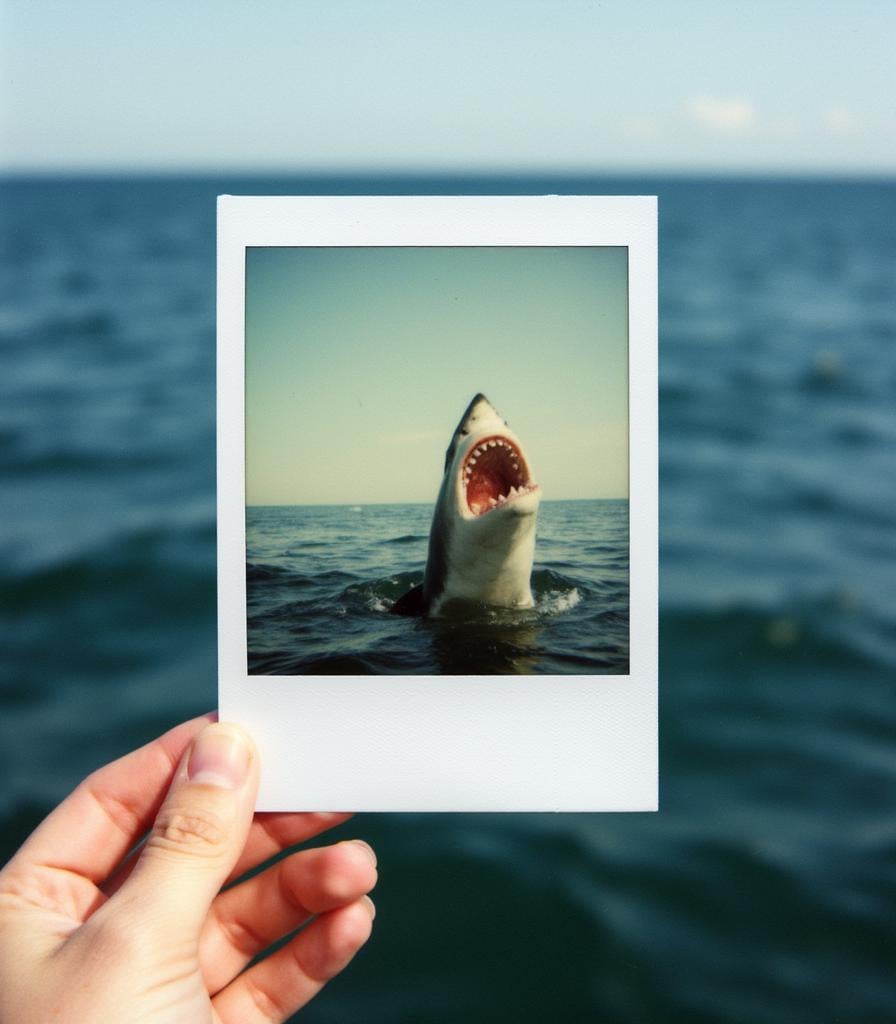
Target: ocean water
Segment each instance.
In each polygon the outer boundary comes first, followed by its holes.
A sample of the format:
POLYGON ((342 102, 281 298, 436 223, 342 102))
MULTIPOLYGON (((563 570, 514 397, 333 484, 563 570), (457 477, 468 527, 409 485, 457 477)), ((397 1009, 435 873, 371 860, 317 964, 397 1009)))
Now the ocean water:
POLYGON ((628 673, 628 502, 608 501, 543 501, 538 512, 536 556, 532 578, 534 608, 518 610, 475 608, 458 617, 426 620, 390 614, 394 601, 422 581, 433 505, 301 506, 250 507, 247 511, 248 660, 251 674, 356 673, 429 674, 514 673, 628 673))
MULTIPOLYGON (((338 832, 365 836, 379 852, 376 936, 351 967, 301 1017, 311 1022, 631 1021, 744 1024, 860 1023, 896 1020, 896 471, 896 189, 893 181, 597 179, 135 179, 6 180, 0 183, 0 646, 0 851, 5 859, 36 823, 88 770, 215 703, 214 200, 216 193, 362 192, 581 192, 660 195, 660 812, 653 815, 364 815, 338 832)), ((428 512, 422 507, 414 524, 388 534, 414 539, 374 549, 329 591, 373 629, 378 581, 418 572, 428 512)), ((535 572, 558 573, 557 591, 581 602, 542 623, 551 640, 536 657, 567 659, 579 623, 598 609, 596 582, 549 547, 551 506, 546 502, 535 572)), ((421 664, 439 654, 430 636, 408 650, 421 664)), ((279 543, 261 531, 256 538, 261 566, 279 543)), ((263 618, 277 599, 274 585, 257 588, 263 618)), ((371 644, 362 638, 350 657, 372 662, 371 644)), ((287 659, 293 656, 275 635, 270 646, 287 659)))

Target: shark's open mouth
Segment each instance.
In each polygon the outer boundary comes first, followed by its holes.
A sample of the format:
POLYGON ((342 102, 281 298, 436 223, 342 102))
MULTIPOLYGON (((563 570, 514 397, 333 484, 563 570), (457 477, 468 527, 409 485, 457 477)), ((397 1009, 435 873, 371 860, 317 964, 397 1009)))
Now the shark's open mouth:
POLYGON ((466 457, 463 468, 463 480, 468 508, 476 516, 482 515, 522 495, 536 490, 537 486, 530 478, 528 466, 519 449, 505 437, 495 436, 480 440, 466 457))

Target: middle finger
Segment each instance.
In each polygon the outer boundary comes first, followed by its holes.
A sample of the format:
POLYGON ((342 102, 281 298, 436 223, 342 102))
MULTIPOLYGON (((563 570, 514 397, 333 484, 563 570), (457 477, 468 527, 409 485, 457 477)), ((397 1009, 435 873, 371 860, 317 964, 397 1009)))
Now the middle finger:
POLYGON ((349 840, 327 847, 300 851, 282 860, 258 875, 221 893, 214 901, 200 937, 199 961, 208 990, 212 995, 229 983, 256 955, 315 915, 354 902, 373 888, 377 881, 376 860, 370 847, 361 840, 349 840))

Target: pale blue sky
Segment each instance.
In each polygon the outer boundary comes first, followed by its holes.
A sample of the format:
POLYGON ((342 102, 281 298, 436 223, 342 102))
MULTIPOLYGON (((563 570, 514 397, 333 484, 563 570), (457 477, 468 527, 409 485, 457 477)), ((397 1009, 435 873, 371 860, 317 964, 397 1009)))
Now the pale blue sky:
POLYGON ((896 4, 889 0, 826 4, 811 0, 780 0, 737 4, 706 0, 672 3, 637 0, 261 0, 255 3, 214 0, 123 2, 119 0, 0 0, 0 169, 413 170, 750 170, 892 172, 896 169, 896 4))
POLYGON ((246 286, 246 460, 248 505, 433 501, 441 479, 445 448, 466 405, 479 390, 485 393, 519 436, 546 499, 627 496, 627 250, 620 248, 487 248, 440 248, 269 248, 248 250, 246 286))

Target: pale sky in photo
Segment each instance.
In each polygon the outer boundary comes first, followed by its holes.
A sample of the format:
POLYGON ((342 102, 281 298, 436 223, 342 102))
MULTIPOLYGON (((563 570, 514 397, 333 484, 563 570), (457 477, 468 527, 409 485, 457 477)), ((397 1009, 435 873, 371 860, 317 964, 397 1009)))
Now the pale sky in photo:
POLYGON ((467 404, 479 390, 485 393, 521 440, 545 499, 627 497, 628 429, 627 249, 621 248, 462 247, 456 248, 255 248, 247 251, 246 298, 246 504, 433 502, 441 482, 445 450, 467 404))
POLYGON ((412 171, 467 170, 593 172, 618 170, 757 171, 892 173, 896 170, 896 4, 889 0, 826 4, 810 0, 647 2, 643 0, 307 0, 121 2, 117 0, 0 0, 0 170, 412 171))

